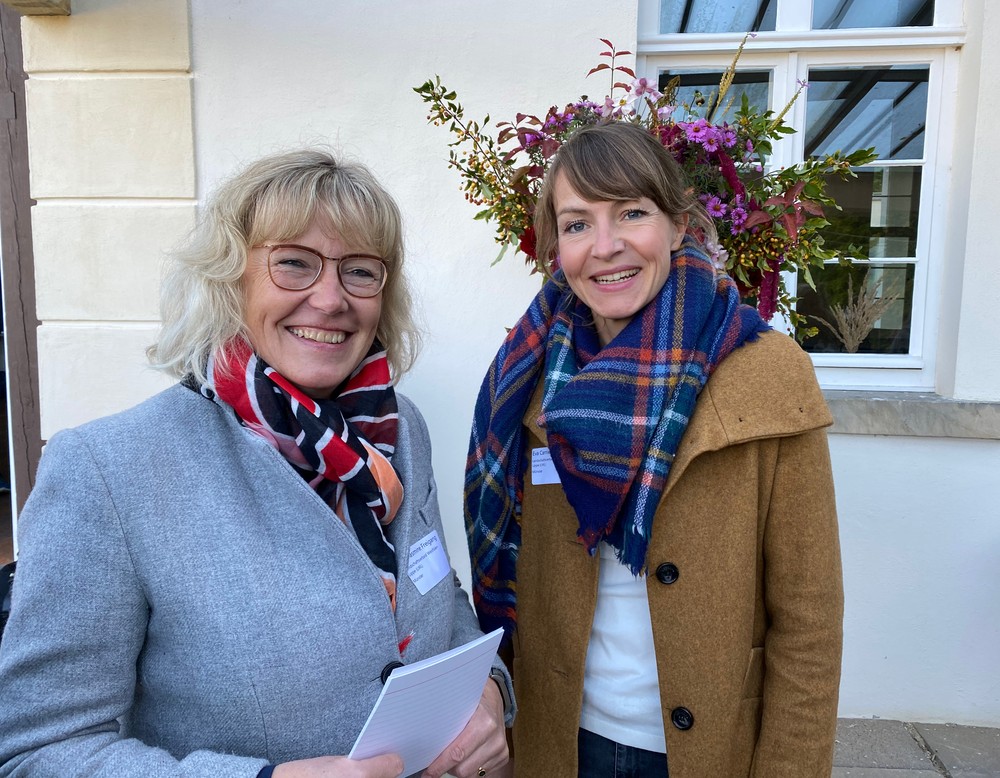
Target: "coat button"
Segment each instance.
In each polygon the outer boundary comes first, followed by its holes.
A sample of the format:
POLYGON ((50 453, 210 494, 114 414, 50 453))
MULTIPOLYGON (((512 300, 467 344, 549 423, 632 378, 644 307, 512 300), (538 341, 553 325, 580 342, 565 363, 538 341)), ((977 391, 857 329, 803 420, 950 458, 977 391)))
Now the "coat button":
POLYGON ((673 584, 679 577, 679 569, 675 564, 668 562, 659 565, 656 569, 655 573, 658 580, 663 584, 673 584))
POLYGON ((671 714, 671 721, 676 728, 683 731, 688 730, 693 727, 694 718, 691 712, 685 707, 674 708, 671 714))
POLYGON ((381 672, 380 677, 383 686, 387 681, 392 671, 397 668, 405 666, 402 662, 396 661, 392 661, 385 666, 381 672))

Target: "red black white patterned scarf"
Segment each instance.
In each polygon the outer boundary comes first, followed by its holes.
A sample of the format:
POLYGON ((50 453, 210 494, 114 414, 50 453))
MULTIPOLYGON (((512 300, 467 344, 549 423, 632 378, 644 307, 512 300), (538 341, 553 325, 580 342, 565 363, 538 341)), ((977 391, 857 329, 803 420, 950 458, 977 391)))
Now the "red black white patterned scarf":
POLYGON ((207 371, 210 381, 198 390, 209 399, 218 398, 233 408, 244 426, 273 445, 354 533, 381 576, 394 611, 397 571, 395 551, 382 529, 394 519, 403 497, 403 487, 390 461, 395 449, 398 425, 398 409, 384 348, 376 340, 363 361, 348 378, 335 398, 314 401, 257 356, 243 339, 235 339, 225 347, 227 360, 210 359, 207 371), (219 363, 230 365, 228 370, 219 369, 219 363))

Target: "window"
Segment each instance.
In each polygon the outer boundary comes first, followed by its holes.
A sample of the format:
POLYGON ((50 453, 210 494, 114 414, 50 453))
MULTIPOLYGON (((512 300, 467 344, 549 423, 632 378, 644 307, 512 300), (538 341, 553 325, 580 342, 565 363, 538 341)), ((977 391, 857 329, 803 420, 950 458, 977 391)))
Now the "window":
POLYGON ((958 49, 963 41, 960 0, 712 0, 639 0, 638 72, 661 82, 679 76, 681 100, 700 92, 709 97, 746 31, 759 32, 742 55, 734 88, 758 105, 780 110, 795 91, 797 79, 810 84, 785 119, 799 132, 776 144, 770 165, 784 166, 839 149, 845 151, 874 146, 880 156, 873 166, 857 170, 857 180, 831 182, 830 192, 843 209, 826 213, 831 225, 826 238, 837 247, 862 246, 869 259, 846 268, 833 263, 814 273, 815 292, 802 279, 785 278, 799 298, 798 311, 811 317, 820 334, 804 342, 826 387, 933 390, 940 261, 943 251, 943 217, 948 185, 947 147, 953 133, 958 49))

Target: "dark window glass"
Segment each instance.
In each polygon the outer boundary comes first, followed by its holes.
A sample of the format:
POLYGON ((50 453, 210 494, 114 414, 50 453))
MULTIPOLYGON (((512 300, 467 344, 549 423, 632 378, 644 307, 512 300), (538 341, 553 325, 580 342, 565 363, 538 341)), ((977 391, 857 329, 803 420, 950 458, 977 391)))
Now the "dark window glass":
POLYGON ((911 324, 914 264, 897 264, 856 263, 849 266, 830 264, 812 272, 817 289, 812 290, 801 275, 799 279, 797 312, 807 316, 810 325, 818 327, 819 335, 805 340, 804 349, 813 353, 857 353, 908 354, 911 324))
POLYGON ((774 31, 777 0, 660 0, 660 33, 716 33, 774 31))
POLYGON ((823 156, 838 150, 849 152, 859 148, 875 147, 880 159, 921 159, 923 154, 927 107, 927 86, 929 71, 927 66, 893 66, 826 69, 809 70, 805 140, 806 157, 823 156))
MULTIPOLYGON (((813 0, 813 29, 883 28, 890 27, 929 26, 933 24, 934 0, 813 0)), ((670 0, 665 0, 666 5, 670 5, 670 0)))
MULTIPOLYGON (((687 105, 700 117, 708 117, 714 109, 718 98, 718 87, 724 72, 663 72, 659 78, 659 90, 664 91, 671 80, 677 76, 679 80, 674 101, 677 106, 687 105)), ((723 100, 724 106, 712 117, 715 123, 726 121, 732 122, 741 104, 743 94, 747 95, 751 106, 764 110, 768 107, 770 74, 766 71, 736 73, 733 82, 723 100)), ((676 122, 688 119, 683 114, 683 110, 679 108, 672 117, 676 122)))
POLYGON ((857 170, 857 178, 844 180, 834 176, 827 180, 827 192, 842 209, 826 208, 826 216, 831 224, 824 233, 827 247, 846 252, 853 245, 861 248, 869 258, 913 258, 916 254, 919 203, 921 180, 921 168, 916 166, 869 168, 857 170))

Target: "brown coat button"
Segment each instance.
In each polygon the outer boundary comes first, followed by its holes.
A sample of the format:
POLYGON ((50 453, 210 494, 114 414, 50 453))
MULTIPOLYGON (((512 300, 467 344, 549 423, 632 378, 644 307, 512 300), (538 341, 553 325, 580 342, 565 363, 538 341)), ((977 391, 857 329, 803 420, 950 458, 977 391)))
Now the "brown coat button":
POLYGON ((656 569, 655 574, 657 579, 663 584, 673 584, 679 577, 679 569, 674 563, 667 562, 659 565, 656 569))
POLYGON ((683 731, 688 730, 693 727, 694 719, 693 715, 686 707, 677 707, 671 713, 671 721, 676 728, 683 731))

